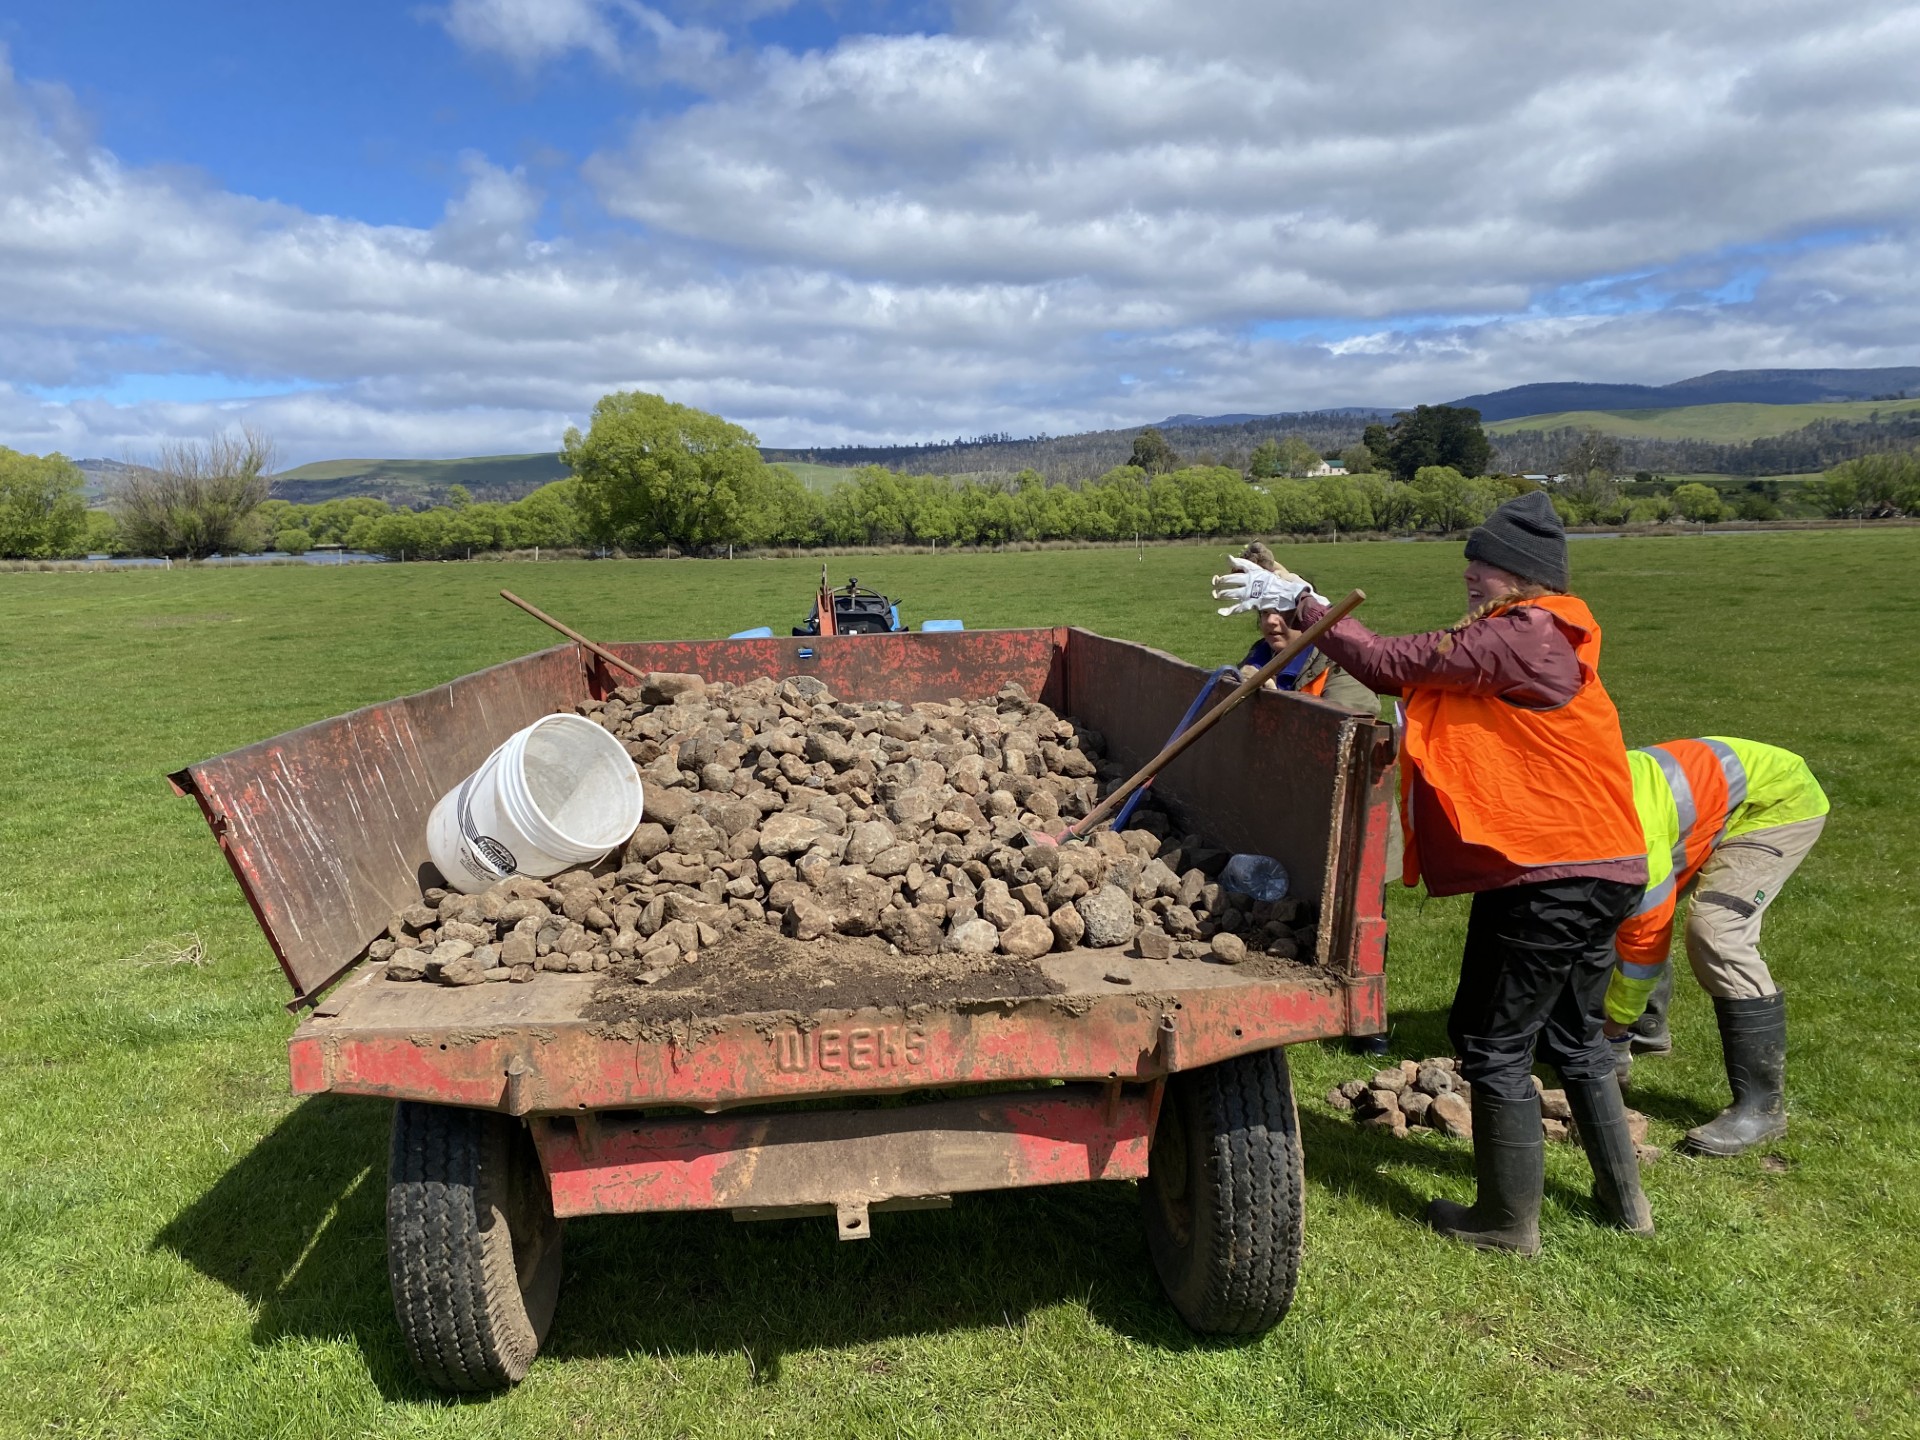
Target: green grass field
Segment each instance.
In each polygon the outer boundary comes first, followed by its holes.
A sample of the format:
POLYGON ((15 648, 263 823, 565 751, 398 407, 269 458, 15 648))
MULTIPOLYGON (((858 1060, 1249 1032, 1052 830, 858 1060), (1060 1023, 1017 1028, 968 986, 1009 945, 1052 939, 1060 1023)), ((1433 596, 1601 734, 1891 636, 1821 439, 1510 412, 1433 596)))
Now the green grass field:
POLYGON ((808 490, 824 495, 836 487, 852 473, 848 467, 792 461, 778 462, 778 467, 792 473, 808 490))
MULTIPOLYGON (((1302 1290, 1287 1322, 1257 1342, 1200 1341, 1161 1301, 1127 1186, 1088 1186, 960 1199, 953 1211, 883 1216, 871 1243, 841 1244, 821 1220, 739 1227, 723 1216, 594 1219, 570 1226, 568 1274, 548 1348, 524 1386, 490 1401, 451 1404, 413 1380, 391 1317, 382 1241, 386 1108, 375 1102, 288 1098, 280 975, 196 809, 161 778, 179 765, 547 645, 549 634, 496 598, 497 567, 445 565, 0 575, 0 639, 8 680, 0 733, 0 1436, 1075 1436, 1820 1436, 1920 1434, 1920 1114, 1907 1083, 1915 1061, 1920 676, 1910 662, 1920 611, 1920 533, 1867 531, 1580 541, 1574 578, 1607 627, 1604 669, 1632 744, 1711 732, 1765 738, 1808 755, 1835 802, 1827 836, 1769 918, 1768 952, 1790 996, 1792 1134, 1763 1160, 1662 1160, 1646 1177, 1661 1233, 1636 1243, 1593 1222, 1578 1152, 1551 1146, 1543 1255, 1532 1261, 1479 1254, 1433 1236, 1418 1221, 1428 1196, 1471 1194, 1468 1147, 1357 1131, 1318 1097, 1371 1065, 1334 1047, 1296 1047, 1310 1202, 1302 1290), (191 931, 205 943, 205 964, 164 964, 155 945, 191 931)), ((858 573, 902 599, 910 618, 959 614, 972 626, 1075 622, 1210 662, 1241 654, 1252 625, 1215 617, 1205 590, 1219 547, 871 557, 858 573)), ((706 637, 802 613, 817 560, 542 564, 514 588, 598 638, 706 637)), ((1383 542, 1286 551, 1329 594, 1363 585, 1376 627, 1403 631, 1451 621, 1463 607, 1456 546, 1383 542)), ((1393 888, 1390 983, 1397 1056, 1438 1052, 1466 909, 1393 888)), ((1721 1105, 1723 1085, 1708 1001, 1682 977, 1673 1058, 1642 1061, 1635 1096, 1663 1145, 1721 1105)))
POLYGON ((1858 401, 1784 405, 1736 403, 1639 410, 1562 412, 1517 418, 1486 425, 1490 435, 1572 428, 1580 430, 1593 429, 1616 437, 1676 440, 1700 440, 1729 444, 1786 434, 1821 419, 1867 420, 1872 414, 1889 415, 1920 410, 1920 400, 1858 401))

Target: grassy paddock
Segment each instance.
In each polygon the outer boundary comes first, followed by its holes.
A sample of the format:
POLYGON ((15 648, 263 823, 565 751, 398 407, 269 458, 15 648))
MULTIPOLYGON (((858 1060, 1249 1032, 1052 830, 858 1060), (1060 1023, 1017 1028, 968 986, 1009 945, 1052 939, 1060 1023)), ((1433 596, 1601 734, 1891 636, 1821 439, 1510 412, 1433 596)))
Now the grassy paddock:
POLYGON ((1729 403, 1654 409, 1562 412, 1517 418, 1486 425, 1487 432, 1495 435, 1562 428, 1593 429, 1614 437, 1711 441, 1724 444, 1739 443, 1788 433, 1820 420, 1866 421, 1880 415, 1891 416, 1920 410, 1920 399, 1884 401, 1842 401, 1784 405, 1757 403, 1729 403))
MULTIPOLYGON (((284 994, 274 964, 197 813, 160 779, 177 765, 544 646, 547 634, 493 596, 501 572, 476 565, 0 575, 0 634, 9 686, 0 723, 0 1433, 158 1436, 998 1434, 1071 1435, 1814 1435, 1915 1433, 1920 1387, 1920 1118, 1903 1083, 1913 1059, 1920 684, 1910 660, 1920 605, 1920 535, 1865 532, 1592 541, 1575 547, 1576 578, 1607 626, 1606 672, 1633 743, 1718 731, 1772 740, 1807 754, 1835 800, 1831 829, 1768 923, 1770 954, 1792 997, 1791 1136, 1767 1160, 1663 1161, 1647 1175, 1661 1234, 1635 1244, 1592 1222, 1582 1159, 1559 1146, 1550 1158, 1545 1253, 1533 1262, 1473 1254, 1418 1225, 1428 1195, 1470 1193, 1467 1147, 1356 1131, 1317 1098, 1367 1066, 1333 1047, 1296 1048, 1311 1203, 1303 1289, 1290 1319, 1257 1343, 1200 1342, 1160 1300, 1126 1186, 963 1198, 951 1212, 886 1216, 872 1244, 841 1245, 821 1221, 739 1227, 723 1217, 596 1219, 571 1226, 569 1271, 548 1353, 522 1388, 485 1404, 447 1404, 410 1377, 390 1315, 383 1252, 384 1106, 286 1095, 284 994), (205 962, 171 963, 163 942, 193 931, 205 962)), ((1240 653, 1252 626, 1215 618, 1204 595, 1218 548, 872 557, 857 572, 923 615, 961 615, 971 626, 1074 622, 1211 662, 1240 653)), ((712 635, 801 614, 818 560, 544 565, 517 588, 593 635, 621 639, 712 635)), ((1462 604, 1452 547, 1379 544, 1298 549, 1294 557, 1329 594, 1364 585, 1377 627, 1406 630, 1451 620, 1462 604)), ((1437 1051, 1466 908, 1394 890, 1391 985, 1397 1055, 1437 1051)), ((1673 1059, 1643 1062, 1638 1096, 1663 1144, 1716 1109, 1724 1092, 1708 1002, 1682 979, 1673 1059)))

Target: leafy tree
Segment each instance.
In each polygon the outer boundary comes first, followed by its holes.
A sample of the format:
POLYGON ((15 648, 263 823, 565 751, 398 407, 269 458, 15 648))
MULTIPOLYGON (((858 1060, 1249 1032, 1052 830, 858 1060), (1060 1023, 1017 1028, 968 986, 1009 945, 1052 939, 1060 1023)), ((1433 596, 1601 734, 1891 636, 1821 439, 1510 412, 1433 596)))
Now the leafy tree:
POLYGON ((1423 526, 1444 532, 1465 529, 1482 521, 1500 499, 1494 486, 1479 483, 1448 466, 1425 466, 1416 472, 1411 483, 1417 519, 1423 526))
POLYGON ((579 481, 566 479, 548 483, 507 506, 508 543, 515 548, 537 548, 556 549, 582 546, 587 539, 578 502, 579 481))
POLYGON ((1356 443, 1345 448, 1339 454, 1339 459, 1349 475, 1358 475, 1372 473, 1376 467, 1376 457, 1371 447, 1364 443, 1356 443))
POLYGON ((1271 478, 1285 473, 1279 441, 1270 438, 1257 445, 1250 457, 1248 472, 1251 477, 1261 479, 1271 478))
POLYGON ((1290 534, 1308 534, 1324 529, 1326 519, 1313 486, 1301 481, 1281 480, 1268 487, 1275 506, 1274 530, 1290 534))
POLYGON ((1411 482, 1421 468, 1446 467, 1469 479, 1483 474, 1491 456, 1491 446, 1481 427, 1480 412, 1472 407, 1421 406, 1397 416, 1383 452, 1374 446, 1373 427, 1369 427, 1366 442, 1369 449, 1384 456, 1397 478, 1411 482))
POLYGON ((627 391, 605 395, 596 405, 588 433, 568 428, 562 454, 580 484, 579 501, 589 537, 632 549, 644 549, 670 543, 686 550, 750 540, 750 519, 766 513, 773 484, 751 433, 714 415, 643 392, 627 391))
POLYGON ((1336 531, 1349 533, 1373 528, 1374 518, 1366 491, 1349 477, 1329 476, 1313 482, 1314 493, 1326 524, 1336 531))
POLYGON ((1390 462, 1393 435, 1390 427, 1378 422, 1366 424, 1363 430, 1362 443, 1377 464, 1390 462))
POLYGON ((110 513, 103 510, 87 510, 84 535, 77 553, 115 556, 127 554, 126 547, 118 525, 110 513))
POLYGON ((276 532, 274 538, 274 548, 293 557, 307 554, 313 547, 314 541, 310 533, 303 528, 289 527, 276 532))
POLYGON ((268 497, 269 475, 273 467, 273 445, 264 435, 249 428, 236 435, 219 435, 205 442, 172 442, 162 447, 154 467, 122 471, 109 498, 130 549, 136 553, 197 559, 262 543, 252 514, 268 497))
POLYGON ((457 510, 466 508, 474 503, 472 494, 468 487, 463 484, 457 483, 449 487, 446 497, 446 505, 450 508, 457 510))
POLYGON ((1297 436, 1288 436, 1279 446, 1281 464, 1283 473, 1292 478, 1303 478, 1319 467, 1322 462, 1320 456, 1308 442, 1297 436))
POLYGON ((72 554, 84 543, 88 532, 87 513, 81 491, 85 479, 79 469, 58 452, 39 458, 0 446, 0 555, 18 558, 51 558, 72 554))
POLYGON ((1638 524, 1649 523, 1665 523, 1673 517, 1673 505, 1668 497, 1644 497, 1632 500, 1629 505, 1629 522, 1638 524))
POLYGON ((1920 454, 1880 453, 1863 456, 1843 463, 1827 473, 1825 487, 1828 494, 1848 496, 1848 506, 1841 513, 1855 513, 1876 519, 1920 511, 1920 454))
POLYGON ((1178 468, 1180 459, 1160 430, 1155 427, 1148 427, 1135 439, 1128 465, 1152 476, 1178 468))
POLYGON ((1719 494, 1712 488, 1697 481, 1676 486, 1670 498, 1674 511, 1689 522, 1708 523, 1724 518, 1725 507, 1719 494))

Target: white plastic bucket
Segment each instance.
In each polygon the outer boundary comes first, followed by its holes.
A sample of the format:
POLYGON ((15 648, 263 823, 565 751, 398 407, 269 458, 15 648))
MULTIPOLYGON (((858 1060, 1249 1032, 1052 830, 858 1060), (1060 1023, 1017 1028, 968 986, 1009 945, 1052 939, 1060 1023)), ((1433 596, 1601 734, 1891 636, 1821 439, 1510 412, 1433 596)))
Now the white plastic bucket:
POLYGON ((601 726, 581 716, 556 713, 510 736, 475 772, 437 803, 427 823, 429 855, 449 886, 466 893, 478 893, 514 874, 544 877, 574 866, 596 862, 634 833, 644 813, 642 788, 636 769, 621 743, 601 726))

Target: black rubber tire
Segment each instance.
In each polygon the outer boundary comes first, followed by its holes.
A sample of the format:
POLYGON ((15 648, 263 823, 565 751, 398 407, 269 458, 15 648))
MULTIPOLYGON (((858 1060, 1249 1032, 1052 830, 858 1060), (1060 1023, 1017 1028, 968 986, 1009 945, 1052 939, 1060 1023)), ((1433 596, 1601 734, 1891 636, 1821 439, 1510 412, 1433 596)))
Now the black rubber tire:
POLYGON ((1283 1319, 1295 1294, 1304 1237, 1304 1167, 1297 1112, 1284 1050, 1275 1048, 1170 1077, 1151 1146, 1149 1176, 1141 1188, 1148 1247, 1168 1298, 1189 1327, 1201 1333, 1256 1335, 1283 1319))
POLYGON ((526 1125, 505 1115, 400 1101, 393 1116, 387 1201, 388 1264, 395 1311, 411 1359, 421 1376, 437 1388, 458 1392, 493 1390, 516 1383, 527 1373, 551 1324, 562 1270, 562 1234, 526 1125))

